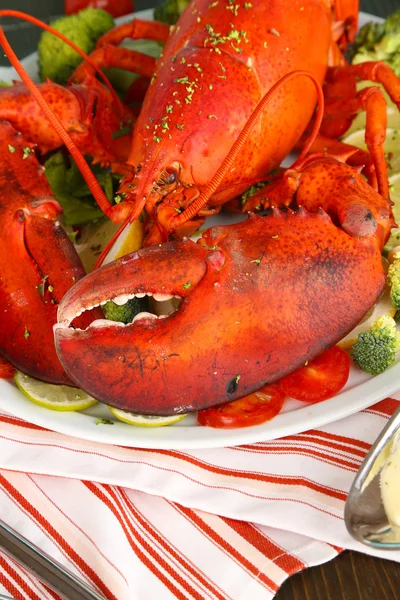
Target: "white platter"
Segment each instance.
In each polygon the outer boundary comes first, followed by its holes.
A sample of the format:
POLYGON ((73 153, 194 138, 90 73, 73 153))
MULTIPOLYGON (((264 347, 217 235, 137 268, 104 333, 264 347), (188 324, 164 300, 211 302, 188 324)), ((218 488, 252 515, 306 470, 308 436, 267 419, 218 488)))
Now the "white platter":
MULTIPOLYGON (((226 430, 197 426, 195 415, 191 415, 175 425, 161 428, 148 428, 134 427, 115 420, 113 425, 97 424, 98 419, 114 420, 107 406, 99 404, 86 411, 79 413, 60 413, 42 408, 28 401, 10 381, 0 380, 0 409, 37 425, 72 436, 98 442, 134 447, 161 449, 182 449, 209 448, 238 445, 274 439, 318 427, 357 412, 394 393, 400 388, 400 362, 382 374, 372 378, 353 368, 348 383, 342 392, 330 400, 312 405, 298 402, 290 399, 285 402, 283 412, 267 423, 249 428, 226 430)), ((36 76, 36 54, 32 54, 22 62, 32 76, 36 76)), ((0 68, 0 80, 11 80, 17 77, 12 68, 0 68)), ((370 15, 361 12, 360 25, 370 20, 380 20, 370 15)), ((152 11, 142 11, 136 15, 148 19, 152 19, 152 11)))

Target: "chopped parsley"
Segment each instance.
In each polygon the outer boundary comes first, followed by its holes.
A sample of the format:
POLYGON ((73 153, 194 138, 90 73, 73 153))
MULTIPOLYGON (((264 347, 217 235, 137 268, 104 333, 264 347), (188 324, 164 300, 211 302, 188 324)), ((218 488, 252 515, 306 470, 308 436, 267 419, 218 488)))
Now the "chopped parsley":
POLYGON ((184 84, 188 83, 189 79, 187 74, 185 77, 174 79, 174 82, 182 84, 184 84))
POLYGON ((241 202, 243 206, 246 203, 248 199, 255 195, 258 191, 265 187, 268 184, 265 182, 260 182, 252 186, 245 192, 241 195, 241 202))
POLYGON ((42 279, 40 283, 38 284, 37 289, 39 293, 40 296, 43 297, 45 292, 45 286, 48 275, 45 275, 42 279))
POLYGON ((246 31, 242 30, 231 29, 228 34, 229 35, 223 36, 222 34, 215 32, 213 28, 210 24, 206 24, 205 28, 210 36, 204 40, 204 47, 208 44, 214 47, 215 50, 221 53, 218 48, 215 48, 218 44, 221 44, 229 42, 231 46, 236 52, 241 53, 242 49, 234 45, 233 42, 234 40, 239 45, 242 41, 249 42, 246 38, 247 34, 246 31))

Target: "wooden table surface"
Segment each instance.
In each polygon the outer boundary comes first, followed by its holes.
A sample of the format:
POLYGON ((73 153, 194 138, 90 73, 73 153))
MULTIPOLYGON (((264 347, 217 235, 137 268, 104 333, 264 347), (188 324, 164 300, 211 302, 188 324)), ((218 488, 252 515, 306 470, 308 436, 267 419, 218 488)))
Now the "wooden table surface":
MULTIPOLYGON (((392 561, 374 558, 355 552, 345 551, 335 559, 321 566, 312 568, 291 577, 283 585, 276 596, 276 600, 400 600, 400 565, 392 561)), ((366 12, 384 17, 400 7, 400 0, 360 0, 360 9, 366 12)), ((46 0, 46 2, 34 3, 36 16, 46 16, 62 14, 63 0, 46 0)), ((26 45, 26 53, 22 47, 19 56, 32 52, 36 45, 35 32, 25 31, 23 39, 17 35, 14 43, 26 45)), ((32 12, 32 0, 13 0, 13 8, 32 12)), ((151 7, 158 3, 157 0, 135 0, 135 5, 137 10, 151 7)), ((11 2, 0 0, 0 7, 11 6, 11 2)), ((1 56, 0 64, 5 64, 1 56)))
POLYGON ((359 553, 351 551, 345 551, 335 559, 323 565, 315 567, 294 575, 285 582, 275 597, 275 600, 400 600, 400 565, 392 561, 375 558, 359 553))

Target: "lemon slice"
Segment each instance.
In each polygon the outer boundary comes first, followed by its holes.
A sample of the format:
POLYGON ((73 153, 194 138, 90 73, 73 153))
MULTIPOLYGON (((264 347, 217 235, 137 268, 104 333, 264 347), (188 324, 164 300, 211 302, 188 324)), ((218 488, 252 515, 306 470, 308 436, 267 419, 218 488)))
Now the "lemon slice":
POLYGON ((144 236, 144 226, 142 222, 138 220, 136 220, 125 227, 107 255, 107 256, 103 263, 106 264, 141 248, 144 236))
POLYGON ((96 404, 97 400, 90 396, 85 392, 79 389, 63 385, 56 385, 47 383, 37 380, 17 371, 14 377, 15 382, 20 391, 30 400, 36 404, 45 408, 58 411, 78 411, 86 409, 96 404))
POLYGON ((181 421, 188 414, 183 414, 164 416, 142 415, 129 412, 109 406, 109 408, 113 415, 119 420, 132 425, 146 427, 160 427, 169 425, 181 421))
MULTIPOLYGON (((91 272, 95 263, 102 251, 121 226, 121 224, 115 224, 109 219, 103 219, 96 222, 88 224, 82 227, 79 241, 75 243, 75 247, 81 259, 86 272, 91 272)), ((137 250, 141 247, 144 235, 144 224, 137 220, 125 227, 125 228, 109 252, 103 263, 103 265, 129 253, 137 250)))
POLYGON ((357 340, 359 334, 369 330, 372 324, 378 317, 387 316, 395 317, 396 309, 392 305, 390 299, 390 291, 388 286, 379 300, 367 315, 361 323, 360 323, 340 341, 337 345, 344 349, 347 349, 353 346, 357 340))
MULTIPOLYGON (((383 146, 385 153, 387 165, 388 165, 389 175, 392 175, 400 171, 400 131, 397 129, 388 128, 386 131, 386 138, 383 146)), ((367 145, 365 142, 365 129, 359 129, 342 138, 342 142, 355 146, 363 150, 367 150, 367 145)))

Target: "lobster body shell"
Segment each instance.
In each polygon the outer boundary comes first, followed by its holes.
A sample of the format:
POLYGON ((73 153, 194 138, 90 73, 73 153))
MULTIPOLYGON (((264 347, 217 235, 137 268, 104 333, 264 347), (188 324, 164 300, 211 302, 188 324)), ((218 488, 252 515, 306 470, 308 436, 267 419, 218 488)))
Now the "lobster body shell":
MULTIPOLYGON (((221 2, 211 3, 207 0, 198 0, 189 5, 172 32, 159 59, 155 76, 150 86, 134 131, 129 163, 137 167, 136 196, 138 205, 152 206, 152 193, 155 202, 159 199, 157 183, 172 163, 180 164, 180 180, 186 185, 201 189, 210 181, 244 126, 256 105, 268 90, 284 75, 295 70, 307 70, 323 83, 332 41, 331 31, 332 21, 331 9, 328 2, 289 0, 256 0, 242 6, 221 2)), ((291 150, 308 123, 315 107, 316 95, 313 83, 304 77, 289 81, 272 100, 264 114, 248 139, 233 168, 227 175, 209 204, 218 205, 240 193, 274 169, 291 150)))
MULTIPOLYGON (((85 274, 80 260, 71 242, 57 220, 62 209, 53 197, 42 168, 35 157, 34 146, 26 141, 8 122, 0 121, 0 234, 0 353, 17 368, 33 377, 53 383, 73 384, 62 368, 55 351, 52 329, 55 322, 58 304, 68 289, 85 274)), ((86 316, 81 323, 88 325, 91 319, 86 316)))

